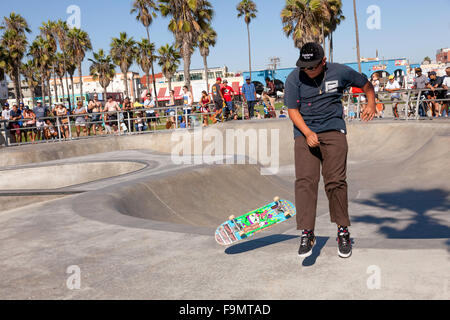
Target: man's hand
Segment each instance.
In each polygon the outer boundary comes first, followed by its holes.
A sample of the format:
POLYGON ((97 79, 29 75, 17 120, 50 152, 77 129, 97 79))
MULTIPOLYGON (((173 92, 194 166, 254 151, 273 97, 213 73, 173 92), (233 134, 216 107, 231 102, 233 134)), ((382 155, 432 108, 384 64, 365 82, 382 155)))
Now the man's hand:
POLYGON ((361 115, 362 120, 367 122, 373 120, 373 119, 376 114, 376 104, 372 103, 368 103, 366 107, 364 109, 361 115))
POLYGON ((309 147, 314 148, 314 147, 318 147, 320 143, 318 137, 316 133, 312 131, 310 131, 306 136, 306 141, 309 147))

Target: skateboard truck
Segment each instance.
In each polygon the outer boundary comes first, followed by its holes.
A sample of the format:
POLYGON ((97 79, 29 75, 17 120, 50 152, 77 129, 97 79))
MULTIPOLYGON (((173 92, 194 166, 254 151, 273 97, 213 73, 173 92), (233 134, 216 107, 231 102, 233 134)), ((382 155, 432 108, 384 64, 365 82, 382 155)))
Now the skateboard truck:
POLYGON ((273 199, 275 203, 275 205, 271 208, 278 211, 276 212, 282 213, 284 214, 286 218, 290 218, 292 216, 288 213, 285 213, 285 211, 282 204, 280 202, 280 197, 277 196, 273 199))

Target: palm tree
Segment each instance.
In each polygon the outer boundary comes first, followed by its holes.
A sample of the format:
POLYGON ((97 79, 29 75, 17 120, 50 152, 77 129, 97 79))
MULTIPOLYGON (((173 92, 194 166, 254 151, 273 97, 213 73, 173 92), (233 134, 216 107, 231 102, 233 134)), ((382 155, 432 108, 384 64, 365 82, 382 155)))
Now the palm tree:
POLYGON ((92 45, 88 33, 80 29, 76 28, 69 29, 68 36, 69 44, 73 53, 74 62, 75 62, 78 68, 79 74, 80 94, 80 98, 83 102, 83 92, 82 69, 82 63, 85 57, 86 51, 92 50, 92 45))
POLYGON ((361 66, 360 54, 359 35, 358 22, 357 17, 356 2, 357 1, 353 0, 354 13, 355 25, 356 43, 357 54, 357 58, 359 73, 363 72, 362 71, 361 66))
POLYGON ((249 26, 252 19, 256 18, 257 8, 255 3, 251 0, 243 0, 237 5, 238 17, 238 18, 244 16, 244 20, 246 24, 247 28, 248 41, 249 59, 249 65, 250 79, 251 77, 252 72, 251 63, 251 52, 250 35, 250 31, 249 26))
MULTIPOLYGON (((62 52, 63 58, 64 76, 66 75, 67 71, 67 53, 69 45, 68 42, 68 36, 69 28, 66 21, 58 20, 56 23, 55 28, 56 36, 58 40, 59 46, 62 52)), ((69 91, 68 78, 69 77, 65 77, 66 87, 68 92, 68 96, 69 108, 71 109, 72 105, 69 91)), ((61 83, 62 87, 63 87, 62 81, 61 83)))
MULTIPOLYGON (((60 81, 62 93, 62 100, 64 103, 65 99, 65 92, 63 83, 63 79, 66 73, 65 64, 65 55, 64 53, 60 53, 58 52, 55 56, 55 73, 58 77, 60 81)), ((67 81, 67 76, 66 79, 67 81)), ((68 90, 68 85, 67 88, 68 90)))
POLYGON ((25 54, 28 42, 25 35, 17 32, 16 30, 11 29, 7 29, 4 33, 0 42, 3 47, 5 48, 8 55, 7 64, 5 69, 14 84, 16 100, 17 102, 22 101, 22 97, 20 87, 20 71, 21 61, 25 54))
POLYGON ((1 81, 5 79, 6 70, 8 63, 9 65, 8 58, 9 58, 8 53, 4 47, 0 44, 0 81, 1 81))
POLYGON ((292 36, 296 47, 301 48, 305 43, 312 42, 322 42, 323 37, 322 32, 322 24, 330 20, 326 10, 326 6, 323 0, 286 0, 286 4, 281 13, 282 22, 283 26, 283 30, 287 37, 292 36))
MULTIPOLYGON (((158 7, 155 2, 156 1, 150 0, 134 0, 132 9, 130 13, 132 14, 136 14, 136 20, 140 21, 144 26, 146 28, 147 36, 148 43, 151 43, 150 38, 149 27, 157 16, 156 12, 158 11, 158 7)), ((152 54, 150 56, 150 60, 154 92, 154 96, 156 100, 156 104, 158 104, 156 88, 156 83, 154 71, 153 61, 155 60, 152 55, 154 50, 152 50, 152 54)), ((150 91, 150 86, 149 77, 147 74, 147 90, 150 91)))
POLYGON ((330 19, 325 25, 325 35, 328 36, 329 44, 329 60, 333 63, 333 34, 337 28, 340 23, 345 20, 345 16, 343 15, 342 8, 343 5, 341 0, 329 0, 326 2, 328 11, 329 11, 330 19))
POLYGON ((23 101, 20 86, 20 71, 21 61, 25 54, 28 43, 25 34, 31 32, 27 22, 20 14, 16 14, 12 12, 9 17, 4 17, 0 29, 5 31, 0 42, 2 46, 6 49, 9 55, 9 58, 4 60, 8 61, 8 65, 4 66, 14 84, 16 99, 16 101, 23 101))
POLYGON ((213 14, 213 10, 209 1, 205 0, 160 0, 159 8, 163 17, 171 17, 168 27, 169 29, 174 35, 176 43, 180 50, 184 63, 184 78, 187 86, 190 88, 190 64, 192 55, 197 42, 198 35, 205 30, 210 24, 213 14))
MULTIPOLYGON (((151 91, 150 90, 150 71, 153 67, 153 61, 155 57, 154 53, 155 49, 154 43, 150 43, 147 39, 142 39, 142 41, 137 43, 136 61, 146 75, 147 79, 147 90, 151 91)), ((155 88, 155 97, 157 97, 156 90, 155 88)), ((153 73, 153 81, 154 79, 154 75, 153 73)))
POLYGON ((31 92, 32 96, 32 106, 34 109, 35 101, 35 91, 37 87, 39 84, 39 71, 34 60, 28 60, 27 62, 21 65, 21 72, 25 79, 31 92))
MULTIPOLYGON (((73 53, 69 51, 66 62, 66 70, 69 75, 71 82, 71 87, 73 103, 73 107, 75 107, 76 103, 75 102, 74 80, 73 78, 77 67, 73 53)), ((68 90, 69 92, 69 88, 68 86, 68 90)))
POLYGON ((121 72, 124 74, 124 81, 126 94, 127 98, 129 96, 128 81, 128 73, 129 69, 133 63, 136 55, 136 43, 132 37, 128 38, 127 32, 121 32, 119 38, 113 38, 111 44, 111 49, 110 54, 115 64, 120 67, 121 72))
POLYGON ((100 84, 104 90, 104 100, 106 100, 107 92, 107 88, 115 76, 115 66, 112 61, 112 59, 110 55, 105 56, 103 49, 100 49, 98 53, 93 53, 94 59, 89 59, 89 61, 93 63, 90 67, 90 74, 94 80, 99 80, 100 84))
MULTIPOLYGON (((40 28, 42 36, 48 41, 49 45, 49 50, 51 70, 54 76, 53 80, 55 95, 55 101, 58 102, 58 93, 56 81, 55 64, 56 62, 55 55, 57 51, 57 44, 56 23, 50 20, 47 22, 43 22, 43 24, 40 28)), ((50 105, 52 105, 52 100, 50 92, 50 87, 49 82, 51 75, 46 79, 48 80, 49 96, 50 105)))
POLYGON ((38 36, 33 42, 30 47, 28 55, 33 57, 35 65, 39 70, 41 77, 41 84, 42 100, 45 105, 46 88, 45 84, 46 80, 46 71, 50 65, 51 57, 49 53, 51 50, 51 46, 48 41, 41 36, 38 36))
POLYGON ((160 67, 161 65, 163 75, 168 81, 169 90, 172 90, 171 82, 173 77, 177 70, 180 63, 181 55, 174 47, 175 46, 167 44, 162 46, 158 49, 158 63, 160 67))
POLYGON ((215 46, 217 37, 217 33, 210 27, 198 36, 198 45, 200 52, 200 53, 203 58, 206 80, 206 90, 209 94, 208 72, 207 57, 209 56, 210 52, 210 47, 211 47, 215 46))

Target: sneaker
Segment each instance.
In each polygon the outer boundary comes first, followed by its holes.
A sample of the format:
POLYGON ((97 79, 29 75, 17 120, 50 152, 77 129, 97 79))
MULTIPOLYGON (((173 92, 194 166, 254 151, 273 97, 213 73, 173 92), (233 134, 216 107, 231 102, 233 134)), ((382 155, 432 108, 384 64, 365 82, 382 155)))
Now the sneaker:
POLYGON ((298 253, 300 257, 305 258, 311 255, 312 253, 312 249, 314 246, 316 241, 313 231, 307 232, 304 231, 301 236, 300 246, 299 249, 298 253))
POLYGON ((339 256, 343 258, 347 258, 351 256, 352 252, 352 247, 351 243, 350 234, 347 230, 339 230, 337 239, 338 243, 338 252, 339 256))

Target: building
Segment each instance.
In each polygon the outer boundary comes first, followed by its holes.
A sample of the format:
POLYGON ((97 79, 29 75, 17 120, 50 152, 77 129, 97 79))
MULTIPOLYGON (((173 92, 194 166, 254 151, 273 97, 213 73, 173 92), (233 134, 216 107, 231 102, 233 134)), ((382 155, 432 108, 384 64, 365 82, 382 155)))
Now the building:
MULTIPOLYGON (((74 87, 72 92, 72 86, 70 78, 63 78, 62 85, 59 79, 56 80, 58 95, 58 102, 63 102, 63 100, 67 103, 69 93, 71 96, 74 91, 75 99, 79 101, 81 92, 80 77, 75 75, 73 78, 73 83, 74 87), (63 89, 64 87, 64 98, 62 95, 63 89)), ((101 86, 98 80, 94 80, 92 76, 82 76, 84 101, 93 94, 98 94, 100 100, 104 100, 103 94, 104 90, 101 86)), ((136 100, 140 98, 142 88, 139 74, 134 72, 128 72, 127 76, 128 86, 128 92, 131 99, 136 100)), ((107 88, 107 93, 121 93, 125 97, 126 92, 123 73, 117 73, 107 88)), ((50 79, 50 91, 52 96, 52 100, 55 101, 54 79, 50 79)))
MULTIPOLYGON (((377 73, 383 78, 387 77, 393 73, 396 77, 406 76, 407 72, 408 62, 406 58, 389 59, 381 60, 377 58, 366 58, 361 63, 362 74, 369 78, 375 73, 377 73)), ((269 69, 257 71, 252 71, 252 81, 258 81, 265 84, 265 78, 268 77, 271 79, 275 78, 285 83, 288 76, 295 68, 281 68, 274 71, 269 69)), ((358 65, 357 61, 352 63, 343 63, 356 71, 358 71, 358 65)), ((244 78, 250 75, 249 71, 243 73, 244 78)))
POLYGON ((446 49, 441 49, 437 50, 436 57, 436 62, 445 64, 450 63, 450 48, 444 48, 446 49))

